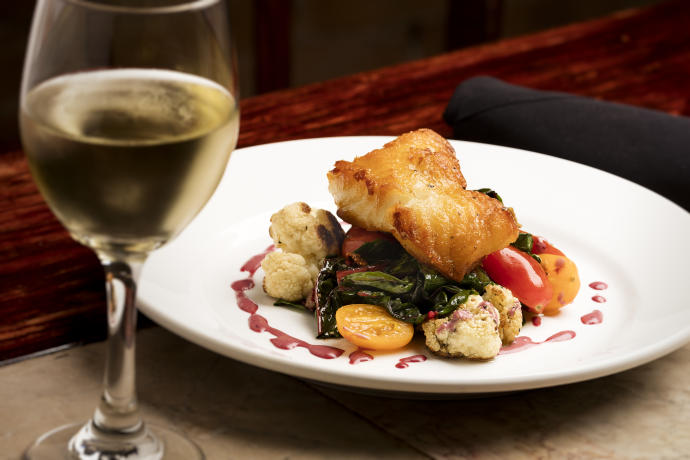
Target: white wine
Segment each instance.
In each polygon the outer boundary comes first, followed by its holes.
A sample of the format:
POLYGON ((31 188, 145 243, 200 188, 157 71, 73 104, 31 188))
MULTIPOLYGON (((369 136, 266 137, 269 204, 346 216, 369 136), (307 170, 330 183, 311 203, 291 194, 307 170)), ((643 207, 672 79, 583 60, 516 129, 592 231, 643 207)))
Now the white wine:
POLYGON ((237 102, 228 91, 210 80, 174 71, 135 69, 116 69, 71 74, 48 80, 33 88, 22 101, 20 118, 22 139, 33 175, 48 204, 75 239, 102 251, 147 252, 162 244, 183 229, 204 205, 215 189, 222 175, 229 156, 237 141, 239 118, 237 102))

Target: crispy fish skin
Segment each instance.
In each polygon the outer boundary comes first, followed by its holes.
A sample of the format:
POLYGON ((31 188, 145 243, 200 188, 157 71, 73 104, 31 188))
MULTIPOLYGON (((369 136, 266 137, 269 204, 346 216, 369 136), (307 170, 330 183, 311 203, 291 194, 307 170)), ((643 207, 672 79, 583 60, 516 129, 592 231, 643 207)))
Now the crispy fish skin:
POLYGON ((458 281, 486 255, 507 246, 518 237, 518 225, 512 210, 504 207, 501 202, 480 192, 465 190, 466 184, 453 148, 443 137, 429 129, 422 129, 402 135, 384 146, 352 161, 337 161, 333 170, 328 173, 329 189, 338 208, 338 215, 346 221, 366 229, 391 233, 407 251, 420 261, 434 267, 446 276, 458 281))

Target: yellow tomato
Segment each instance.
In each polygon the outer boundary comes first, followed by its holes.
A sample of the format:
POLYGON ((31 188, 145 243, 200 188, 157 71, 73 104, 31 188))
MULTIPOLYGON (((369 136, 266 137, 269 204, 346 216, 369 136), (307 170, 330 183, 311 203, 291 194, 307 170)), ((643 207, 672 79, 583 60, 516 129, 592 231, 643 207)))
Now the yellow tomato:
POLYGON ((341 335, 350 342, 361 348, 377 350, 390 350, 403 347, 411 341, 415 330, 412 325, 392 317, 383 307, 366 304, 351 304, 344 306, 337 310, 336 315, 337 328, 341 335))
POLYGON ((548 279, 553 288, 553 296, 551 300, 544 308, 544 313, 548 315, 556 314, 560 308, 572 302, 575 298, 579 290, 580 282, 576 265, 569 259, 563 255, 553 254, 538 254, 541 259, 541 264, 545 271, 548 279))

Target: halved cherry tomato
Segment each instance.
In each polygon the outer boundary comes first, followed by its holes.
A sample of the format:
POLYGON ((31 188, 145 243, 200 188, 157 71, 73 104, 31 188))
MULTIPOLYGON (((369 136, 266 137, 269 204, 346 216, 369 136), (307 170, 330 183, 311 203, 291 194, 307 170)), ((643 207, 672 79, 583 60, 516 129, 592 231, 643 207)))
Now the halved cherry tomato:
POLYGON ((510 246, 485 256, 482 264, 490 278, 497 283, 509 289, 521 302, 529 307, 534 312, 541 313, 545 305, 551 300, 553 293, 553 288, 548 279, 544 270, 536 260, 524 252, 510 246))
POLYGON ((414 333, 413 325, 394 318, 381 306, 365 304, 350 304, 339 308, 336 312, 336 318, 337 328, 341 335, 350 342, 361 348, 377 350, 391 350, 403 347, 411 341, 414 333))
POLYGON ((352 226, 346 234, 341 247, 341 256, 348 257, 356 250, 365 243, 381 239, 385 239, 394 240, 393 236, 387 233, 366 230, 360 227, 352 226))
POLYGON ((554 254, 564 256, 563 252, 553 246, 544 238, 539 236, 533 235, 533 242, 532 253, 537 255, 544 254, 554 254))
POLYGON ((552 298, 545 306, 544 313, 548 315, 552 315, 558 313, 559 309, 573 301, 579 291, 580 283, 578 272, 575 264, 565 256, 556 254, 540 254, 541 264, 545 271, 548 279, 554 290, 552 298))

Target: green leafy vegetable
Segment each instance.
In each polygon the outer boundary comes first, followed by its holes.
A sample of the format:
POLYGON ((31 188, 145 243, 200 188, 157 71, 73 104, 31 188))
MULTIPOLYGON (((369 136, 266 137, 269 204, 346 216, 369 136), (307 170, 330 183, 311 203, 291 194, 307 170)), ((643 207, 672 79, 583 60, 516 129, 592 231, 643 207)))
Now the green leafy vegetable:
POLYGON ((391 297, 382 292, 365 290, 337 290, 336 295, 338 300, 338 304, 342 305, 355 304, 360 303, 377 305, 386 307, 391 297))
POLYGON ((450 283, 450 281, 439 273, 431 268, 426 266, 421 266, 420 270, 423 276, 423 284, 424 292, 430 295, 432 293, 442 286, 450 283))
POLYGON ((325 259, 321 269, 317 278, 317 286, 315 300, 315 312, 317 323, 317 338, 333 338, 340 337, 337 328, 335 314, 340 305, 337 302, 334 295, 338 286, 336 274, 339 269, 347 268, 343 258, 337 257, 325 259))
POLYGON ((272 305, 277 306, 282 306, 291 307, 302 310, 310 312, 312 312, 312 310, 303 304, 287 301, 283 299, 279 299, 272 305))
POLYGON ((533 248, 533 236, 528 233, 520 233, 518 237, 515 242, 511 243, 516 248, 528 253, 531 253, 533 248))
POLYGON ((537 255, 532 253, 533 247, 533 235, 526 233, 520 233, 518 237, 515 242, 511 243, 511 245, 520 250, 528 254, 532 257, 539 263, 541 263, 541 258, 537 255))
POLYGON ((472 289, 478 292, 483 294, 487 285, 492 283, 492 281, 484 269, 480 267, 476 267, 476 268, 467 274, 459 284, 464 288, 468 289, 472 289))
POLYGON ((413 276, 419 271, 420 265, 418 261, 408 253, 403 250, 398 259, 390 259, 394 261, 386 270, 386 271, 391 274, 398 277, 413 276))
POLYGON ((390 300, 386 306, 387 311, 394 317, 400 320, 417 325, 422 323, 427 315, 421 313, 419 307, 409 302, 404 302, 399 298, 395 298, 390 300))
POLYGON ((499 194, 495 191, 489 188, 482 188, 475 190, 478 192, 483 193, 487 195, 492 198, 496 199, 502 203, 503 203, 503 201, 499 194))
POLYGON ((440 317, 444 317, 451 314, 453 312, 460 306, 466 302, 470 295, 478 293, 473 290, 463 289, 455 285, 450 284, 442 287, 434 296, 432 310, 440 317))
POLYGON ((404 294, 410 292, 416 284, 408 280, 398 278, 392 275, 379 271, 367 271, 365 272, 358 272, 347 275, 342 279, 342 284, 347 287, 360 287, 371 288, 393 294, 404 294))
POLYGON ((354 252, 366 261, 370 265, 375 265, 379 263, 394 261, 399 261, 406 253, 402 247, 398 242, 385 239, 381 239, 365 243, 356 250, 354 252))
POLYGON ((348 265, 346 259, 341 257, 326 258, 317 279, 315 302, 315 313, 317 322, 318 338, 340 337, 336 326, 335 314, 338 309, 345 305, 362 303, 382 306, 395 318, 416 325, 422 323, 432 311, 437 318, 449 315, 466 302, 470 295, 484 293, 486 286, 493 282, 480 266, 469 272, 460 283, 447 278, 429 266, 421 264, 408 253, 395 241, 383 239, 366 243, 355 251, 370 267, 356 267, 348 265), (342 277, 338 284, 338 276, 342 277))

